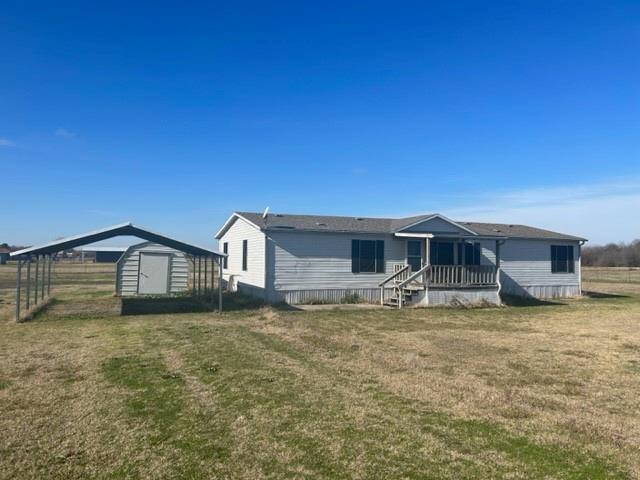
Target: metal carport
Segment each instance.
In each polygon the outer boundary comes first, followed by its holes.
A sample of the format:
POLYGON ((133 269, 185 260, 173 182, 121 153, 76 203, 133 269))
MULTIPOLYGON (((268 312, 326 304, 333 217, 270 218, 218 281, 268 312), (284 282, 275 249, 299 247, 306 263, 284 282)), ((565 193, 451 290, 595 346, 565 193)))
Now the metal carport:
POLYGON ((16 322, 21 320, 22 292, 22 270, 26 265, 26 280, 25 307, 27 312, 44 300, 46 295, 50 296, 51 286, 51 269, 53 258, 58 252, 119 236, 133 236, 178 250, 190 255, 193 265, 193 295, 199 294, 207 291, 207 260, 211 260, 212 264, 211 273, 211 292, 213 300, 215 277, 213 263, 217 264, 219 274, 217 291, 218 295, 218 311, 222 312, 222 259, 227 255, 218 251, 197 246, 136 226, 131 223, 124 223, 79 235, 61 239, 42 245, 27 248, 11 253, 11 258, 16 258, 18 262, 16 278, 16 322), (204 285, 204 291, 202 283, 202 273, 203 259, 205 268, 204 285), (31 273, 33 263, 35 268, 35 275, 31 273))

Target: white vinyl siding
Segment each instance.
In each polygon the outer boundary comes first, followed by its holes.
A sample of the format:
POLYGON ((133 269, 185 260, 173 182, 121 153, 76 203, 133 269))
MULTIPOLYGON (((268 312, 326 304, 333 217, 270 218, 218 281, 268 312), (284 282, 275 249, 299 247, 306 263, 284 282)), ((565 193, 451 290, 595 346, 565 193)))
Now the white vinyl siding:
POLYGON ((374 288, 392 272, 394 263, 405 263, 405 240, 396 239, 389 235, 326 233, 296 232, 270 232, 270 244, 275 266, 272 279, 274 290, 339 289, 374 288), (385 240, 385 273, 352 273, 351 251, 353 239, 366 240, 385 240))
MULTIPOLYGON (((395 237, 391 235, 296 232, 270 232, 270 246, 269 253, 274 257, 270 265, 270 280, 275 290, 338 289, 377 288, 380 282, 393 272, 393 264, 405 263, 407 238, 395 237), (351 243, 352 239, 369 240, 385 240, 385 273, 351 273, 351 243)), ((481 265, 495 265, 495 241, 491 240, 480 241, 482 252, 481 265)), ((419 240, 424 244, 424 239, 419 240)))
POLYGON ((233 275, 237 277, 238 282, 257 287, 264 288, 265 274, 265 234, 248 222, 241 218, 237 218, 225 233, 219 240, 220 245, 228 242, 228 255, 227 268, 222 270, 227 280, 229 275, 233 275), (243 240, 247 240, 247 270, 243 272, 242 265, 243 240))
POLYGON ((496 261, 496 244, 495 240, 476 240, 469 238, 469 242, 474 243, 480 243, 480 265, 495 265, 496 261))
POLYGON ((501 280, 504 292, 514 294, 537 292, 534 296, 555 296, 553 287, 557 287, 558 292, 574 291, 580 287, 579 269, 578 264, 580 256, 580 250, 578 242, 543 240, 509 239, 501 247, 501 280), (551 245, 570 245, 574 247, 574 273, 552 273, 551 266, 551 245))
POLYGON ((188 290, 188 285, 189 265, 185 254, 179 251, 157 244, 149 242, 145 242, 131 247, 123 254, 117 265, 117 294, 123 296, 132 296, 138 294, 139 267, 140 252, 169 254, 171 256, 169 264, 170 273, 169 276, 169 292, 173 294, 188 290))

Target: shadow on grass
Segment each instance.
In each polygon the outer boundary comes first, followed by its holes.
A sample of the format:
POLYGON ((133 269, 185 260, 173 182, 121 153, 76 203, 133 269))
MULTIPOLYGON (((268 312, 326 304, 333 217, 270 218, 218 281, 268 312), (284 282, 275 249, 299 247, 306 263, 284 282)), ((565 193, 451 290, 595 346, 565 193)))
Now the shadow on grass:
MULTIPOLYGON (((178 296, 174 297, 126 297, 122 298, 121 315, 130 315, 182 313, 218 312, 218 299, 217 295, 213 299, 209 297, 178 296)), ((223 293, 222 312, 249 310, 256 310, 265 306, 265 302, 259 299, 237 293, 223 293)), ((278 305, 274 308, 282 309, 293 308, 286 305, 282 306, 278 305)))
POLYGON ((42 300, 34 306, 28 310, 24 309, 21 314, 19 319, 16 319, 18 323, 33 321, 38 317, 43 316, 43 314, 49 310, 52 306, 58 302, 56 298, 52 296, 47 296, 42 300))
POLYGON ((534 297, 526 297, 514 295, 510 295, 502 294, 501 299, 505 306, 518 307, 545 306, 561 306, 566 304, 561 302, 548 300, 539 299, 534 297))
POLYGON ((583 296, 590 298, 600 299, 615 298, 629 298, 629 296, 627 295, 609 293, 590 291, 583 291, 583 296))

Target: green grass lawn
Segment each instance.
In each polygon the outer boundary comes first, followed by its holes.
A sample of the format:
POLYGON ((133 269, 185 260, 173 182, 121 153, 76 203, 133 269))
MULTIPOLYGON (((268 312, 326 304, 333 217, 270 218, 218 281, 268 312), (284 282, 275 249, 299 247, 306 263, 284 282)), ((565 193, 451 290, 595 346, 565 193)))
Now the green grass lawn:
POLYGON ((446 309, 286 311, 263 308, 237 310, 220 315, 209 313, 121 316, 108 284, 81 288, 61 288, 55 303, 32 322, 16 325, 8 316, 0 326, 0 478, 383 478, 640 478, 640 296, 634 294, 568 301, 546 306, 461 310, 446 309))

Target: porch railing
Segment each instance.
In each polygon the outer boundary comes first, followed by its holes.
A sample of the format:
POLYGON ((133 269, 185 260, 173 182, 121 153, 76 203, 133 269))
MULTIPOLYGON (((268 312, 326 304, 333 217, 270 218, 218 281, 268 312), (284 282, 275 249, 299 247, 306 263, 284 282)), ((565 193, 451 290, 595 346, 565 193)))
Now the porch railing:
POLYGON ((390 287, 397 293, 399 305, 401 306, 403 288, 416 283, 426 286, 443 287, 465 287, 498 285, 498 268, 492 265, 431 265, 425 266, 413 273, 409 265, 395 264, 393 268, 394 272, 383 280, 379 285, 380 289, 380 303, 384 304, 384 290, 390 287))
POLYGON ((474 286, 493 285, 497 284, 497 268, 492 265, 431 265, 430 276, 428 283, 433 286, 474 286))

